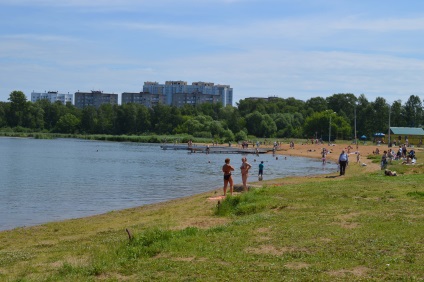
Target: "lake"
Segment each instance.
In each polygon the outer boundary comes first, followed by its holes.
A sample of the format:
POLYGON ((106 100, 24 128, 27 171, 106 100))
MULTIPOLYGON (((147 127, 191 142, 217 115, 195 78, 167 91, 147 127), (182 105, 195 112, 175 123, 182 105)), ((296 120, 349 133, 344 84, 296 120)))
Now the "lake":
MULTIPOLYGON (((241 155, 205 154, 191 154, 183 150, 161 150, 160 144, 127 143, 92 141, 76 139, 60 139, 50 140, 15 138, 0 138, 0 231, 25 226, 32 226, 48 222, 93 215, 115 210, 150 204, 213 190, 223 185, 221 168, 226 157, 230 157, 232 165, 238 168, 241 163, 241 155)), ((323 165, 320 160, 290 157, 286 161, 282 155, 277 159, 268 153, 259 156, 247 155, 248 160, 252 165, 251 181, 256 181, 259 161, 265 161, 264 179, 269 179, 297 175, 308 175, 335 172, 337 168, 336 163, 323 165)), ((241 183, 240 171, 236 169, 234 176, 235 183, 241 183)))

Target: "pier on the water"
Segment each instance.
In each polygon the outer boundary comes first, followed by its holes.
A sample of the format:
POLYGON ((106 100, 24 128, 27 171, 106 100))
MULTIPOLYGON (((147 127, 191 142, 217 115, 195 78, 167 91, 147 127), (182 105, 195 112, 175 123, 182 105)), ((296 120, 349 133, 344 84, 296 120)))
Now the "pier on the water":
POLYGON ((178 145, 170 144, 168 145, 162 145, 160 149, 167 150, 184 150, 188 151, 192 153, 206 153, 237 154, 262 154, 273 151, 272 149, 262 148, 243 148, 228 146, 210 146, 208 147, 204 145, 196 146, 198 145, 187 146, 189 145, 178 145))

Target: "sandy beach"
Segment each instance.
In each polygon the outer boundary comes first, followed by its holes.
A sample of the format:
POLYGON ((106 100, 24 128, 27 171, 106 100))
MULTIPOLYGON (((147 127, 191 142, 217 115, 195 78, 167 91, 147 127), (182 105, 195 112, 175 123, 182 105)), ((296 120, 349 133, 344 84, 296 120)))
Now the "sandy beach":
POLYGON ((349 165, 357 164, 357 151, 360 155, 360 160, 358 165, 366 164, 366 170, 374 170, 379 169, 379 165, 371 162, 371 160, 367 159, 367 155, 373 154, 373 151, 379 148, 381 154, 385 150, 387 150, 387 146, 367 145, 359 144, 357 150, 355 144, 348 144, 344 143, 338 144, 336 143, 329 146, 329 145, 325 143, 323 144, 295 144, 294 148, 290 148, 290 144, 281 144, 280 149, 277 153, 282 155, 314 158, 321 159, 321 153, 324 147, 330 152, 327 155, 327 160, 337 162, 340 154, 343 149, 346 153, 350 149, 347 147, 351 146, 349 157, 349 165))
MULTIPOLYGON (((375 171, 380 169, 380 165, 367 158, 368 155, 373 154, 377 147, 380 151, 380 154, 387 149, 387 145, 378 146, 374 144, 368 145, 358 144, 358 150, 354 144, 341 143, 339 144, 336 143, 329 146, 327 143, 321 144, 297 144, 296 142, 294 148, 290 148, 290 144, 286 143, 280 145, 280 147, 276 152, 278 155, 290 157, 290 156, 312 158, 322 160, 322 155, 321 153, 324 148, 328 150, 327 156, 326 158, 328 162, 338 162, 339 156, 343 149, 346 152, 350 151, 349 156, 349 164, 347 170, 349 171, 349 166, 360 166, 362 171, 366 172, 375 171), (357 162, 357 154, 359 151, 360 157, 359 162, 357 162), (349 146, 351 147, 349 151, 349 146)), ((254 177, 250 177, 248 182, 250 187, 260 187, 265 184, 277 185, 282 185, 288 183, 293 183, 293 178, 289 179, 287 177, 280 179, 281 178, 258 181, 254 177)), ((241 183, 235 183, 234 188, 235 194, 240 194, 242 187, 241 183)), ((219 196, 215 195, 209 198, 209 200, 222 200, 222 195, 219 196)), ((311 175, 307 176, 295 177, 294 178, 299 178, 305 177, 312 178, 319 178, 323 175, 311 175)), ((215 193, 220 193, 223 187, 215 189, 215 193)), ((261 146, 270 149, 273 147, 267 146, 261 146)), ((300 179, 295 182, 301 181, 300 179)), ((349 173, 347 175, 349 178, 349 173)))

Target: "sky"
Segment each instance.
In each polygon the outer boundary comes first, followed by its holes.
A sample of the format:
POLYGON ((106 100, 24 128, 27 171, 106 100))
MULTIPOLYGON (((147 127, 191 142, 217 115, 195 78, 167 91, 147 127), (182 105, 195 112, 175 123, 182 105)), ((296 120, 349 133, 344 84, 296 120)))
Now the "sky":
POLYGON ((339 93, 363 94, 370 102, 381 96, 389 102, 400 99, 404 103, 412 94, 424 98, 424 1, 372 0, 124 0, 0 0, 0 101, 7 101, 11 92, 16 90, 23 91, 29 100, 31 92, 58 91, 62 93, 97 90, 107 93, 140 92, 145 81, 162 82, 181 79, 189 84, 199 81, 230 85, 234 92, 234 103, 248 97, 293 97, 304 101, 316 97, 326 97, 339 93))

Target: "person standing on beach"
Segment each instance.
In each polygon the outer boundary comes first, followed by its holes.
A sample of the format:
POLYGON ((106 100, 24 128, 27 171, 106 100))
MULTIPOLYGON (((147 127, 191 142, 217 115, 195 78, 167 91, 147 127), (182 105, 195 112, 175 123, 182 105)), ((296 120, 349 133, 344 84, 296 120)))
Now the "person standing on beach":
POLYGON ((258 178, 259 180, 263 180, 263 173, 264 165, 263 163, 265 162, 261 161, 261 163, 259 165, 259 169, 258 178))
POLYGON ((251 167, 251 165, 247 162, 247 158, 245 157, 243 157, 242 160, 242 164, 240 168, 242 176, 243 188, 243 189, 246 193, 248 191, 247 182, 248 174, 249 170, 251 167))
POLYGON ((326 160, 327 150, 324 148, 323 148, 321 153, 322 155, 322 164, 326 164, 326 160))
POLYGON ((387 166, 387 151, 384 151, 381 159, 381 168, 382 170, 386 168, 387 166))
POLYGON ((340 168, 340 176, 345 175, 346 166, 348 165, 348 155, 344 152, 346 151, 342 150, 341 154, 340 154, 338 162, 339 162, 340 168))
POLYGON ((230 165, 230 159, 228 158, 225 159, 225 164, 223 165, 222 170, 224 174, 224 186, 223 188, 224 196, 226 196, 227 188, 228 184, 230 184, 230 193, 232 196, 233 192, 233 181, 231 172, 234 171, 234 167, 230 165))

